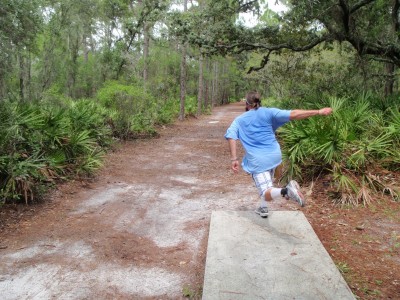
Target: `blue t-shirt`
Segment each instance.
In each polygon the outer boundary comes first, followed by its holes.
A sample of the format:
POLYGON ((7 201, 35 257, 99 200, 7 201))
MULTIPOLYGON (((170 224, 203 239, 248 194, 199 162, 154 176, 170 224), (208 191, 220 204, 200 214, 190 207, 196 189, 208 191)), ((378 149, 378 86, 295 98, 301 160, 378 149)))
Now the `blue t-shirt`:
POLYGON ((264 172, 277 167, 282 162, 282 156, 280 146, 276 139, 275 132, 279 127, 290 121, 290 110, 282 110, 275 108, 268 108, 260 107, 260 108, 250 110, 237 117, 232 123, 225 134, 226 139, 240 140, 245 150, 245 154, 242 162, 242 166, 245 171, 252 174, 264 172))

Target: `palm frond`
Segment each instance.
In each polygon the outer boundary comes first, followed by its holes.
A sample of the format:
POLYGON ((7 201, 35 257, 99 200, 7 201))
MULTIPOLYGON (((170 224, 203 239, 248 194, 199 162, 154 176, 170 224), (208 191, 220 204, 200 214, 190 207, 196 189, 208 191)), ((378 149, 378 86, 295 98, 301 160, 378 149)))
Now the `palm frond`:
POLYGON ((77 171, 79 173, 92 174, 102 166, 102 162, 104 158, 104 152, 98 149, 94 149, 89 153, 88 153, 84 156, 83 156, 79 159, 79 163, 77 171))
POLYGON ((357 195, 357 203, 361 203, 365 206, 369 205, 372 201, 372 198, 371 191, 367 186, 363 184, 360 188, 357 195))

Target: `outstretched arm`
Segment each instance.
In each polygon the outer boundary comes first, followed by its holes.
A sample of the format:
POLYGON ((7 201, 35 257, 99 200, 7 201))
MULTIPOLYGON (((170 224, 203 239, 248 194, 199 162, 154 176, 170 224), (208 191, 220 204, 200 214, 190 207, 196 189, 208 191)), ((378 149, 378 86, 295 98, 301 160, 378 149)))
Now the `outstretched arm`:
POLYGON ((236 145, 236 140, 232 139, 228 139, 229 146, 231 157, 231 167, 234 172, 237 173, 239 169, 239 161, 237 156, 236 145))
POLYGON ((297 110, 292 110, 290 114, 290 120, 299 120, 308 118, 313 116, 320 115, 324 116, 328 115, 332 113, 332 108, 328 107, 317 110, 301 110, 295 109, 297 110))

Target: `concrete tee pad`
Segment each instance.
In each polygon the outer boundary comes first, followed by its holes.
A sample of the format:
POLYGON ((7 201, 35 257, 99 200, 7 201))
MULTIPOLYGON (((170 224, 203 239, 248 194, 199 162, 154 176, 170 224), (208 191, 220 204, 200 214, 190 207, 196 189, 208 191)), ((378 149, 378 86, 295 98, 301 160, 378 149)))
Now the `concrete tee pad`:
POLYGON ((262 218, 251 211, 212 211, 203 290, 203 300, 232 299, 342 299, 356 299, 302 212, 290 211, 271 211, 268 218, 262 218))

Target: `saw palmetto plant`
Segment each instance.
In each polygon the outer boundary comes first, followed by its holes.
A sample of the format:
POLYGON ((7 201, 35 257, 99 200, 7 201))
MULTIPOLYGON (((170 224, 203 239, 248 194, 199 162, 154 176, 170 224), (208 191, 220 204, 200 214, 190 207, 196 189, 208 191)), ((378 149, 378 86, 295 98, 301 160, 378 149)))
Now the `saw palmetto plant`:
POLYGON ((331 186, 334 190, 335 201, 341 204, 368 204, 372 201, 374 193, 381 192, 389 194, 397 200, 399 192, 388 171, 399 168, 399 113, 398 107, 384 112, 374 109, 370 104, 367 95, 355 100, 343 98, 331 98, 327 104, 333 108, 334 113, 330 116, 322 118, 317 117, 290 123, 280 129, 278 134, 282 141, 282 147, 286 168, 285 177, 290 178, 294 177, 308 179, 314 179, 323 174, 329 174, 331 179, 331 186))
POLYGON ((100 106, 88 101, 74 102, 66 101, 62 107, 45 104, 38 105, 33 103, 25 104, 3 101, 0 104, 0 112, 2 121, 0 125, 0 204, 6 201, 16 201, 21 200, 27 203, 38 197, 45 186, 59 179, 67 178, 76 174, 91 174, 100 167, 104 152, 103 148, 109 146, 111 139, 111 131, 104 113, 100 106))

